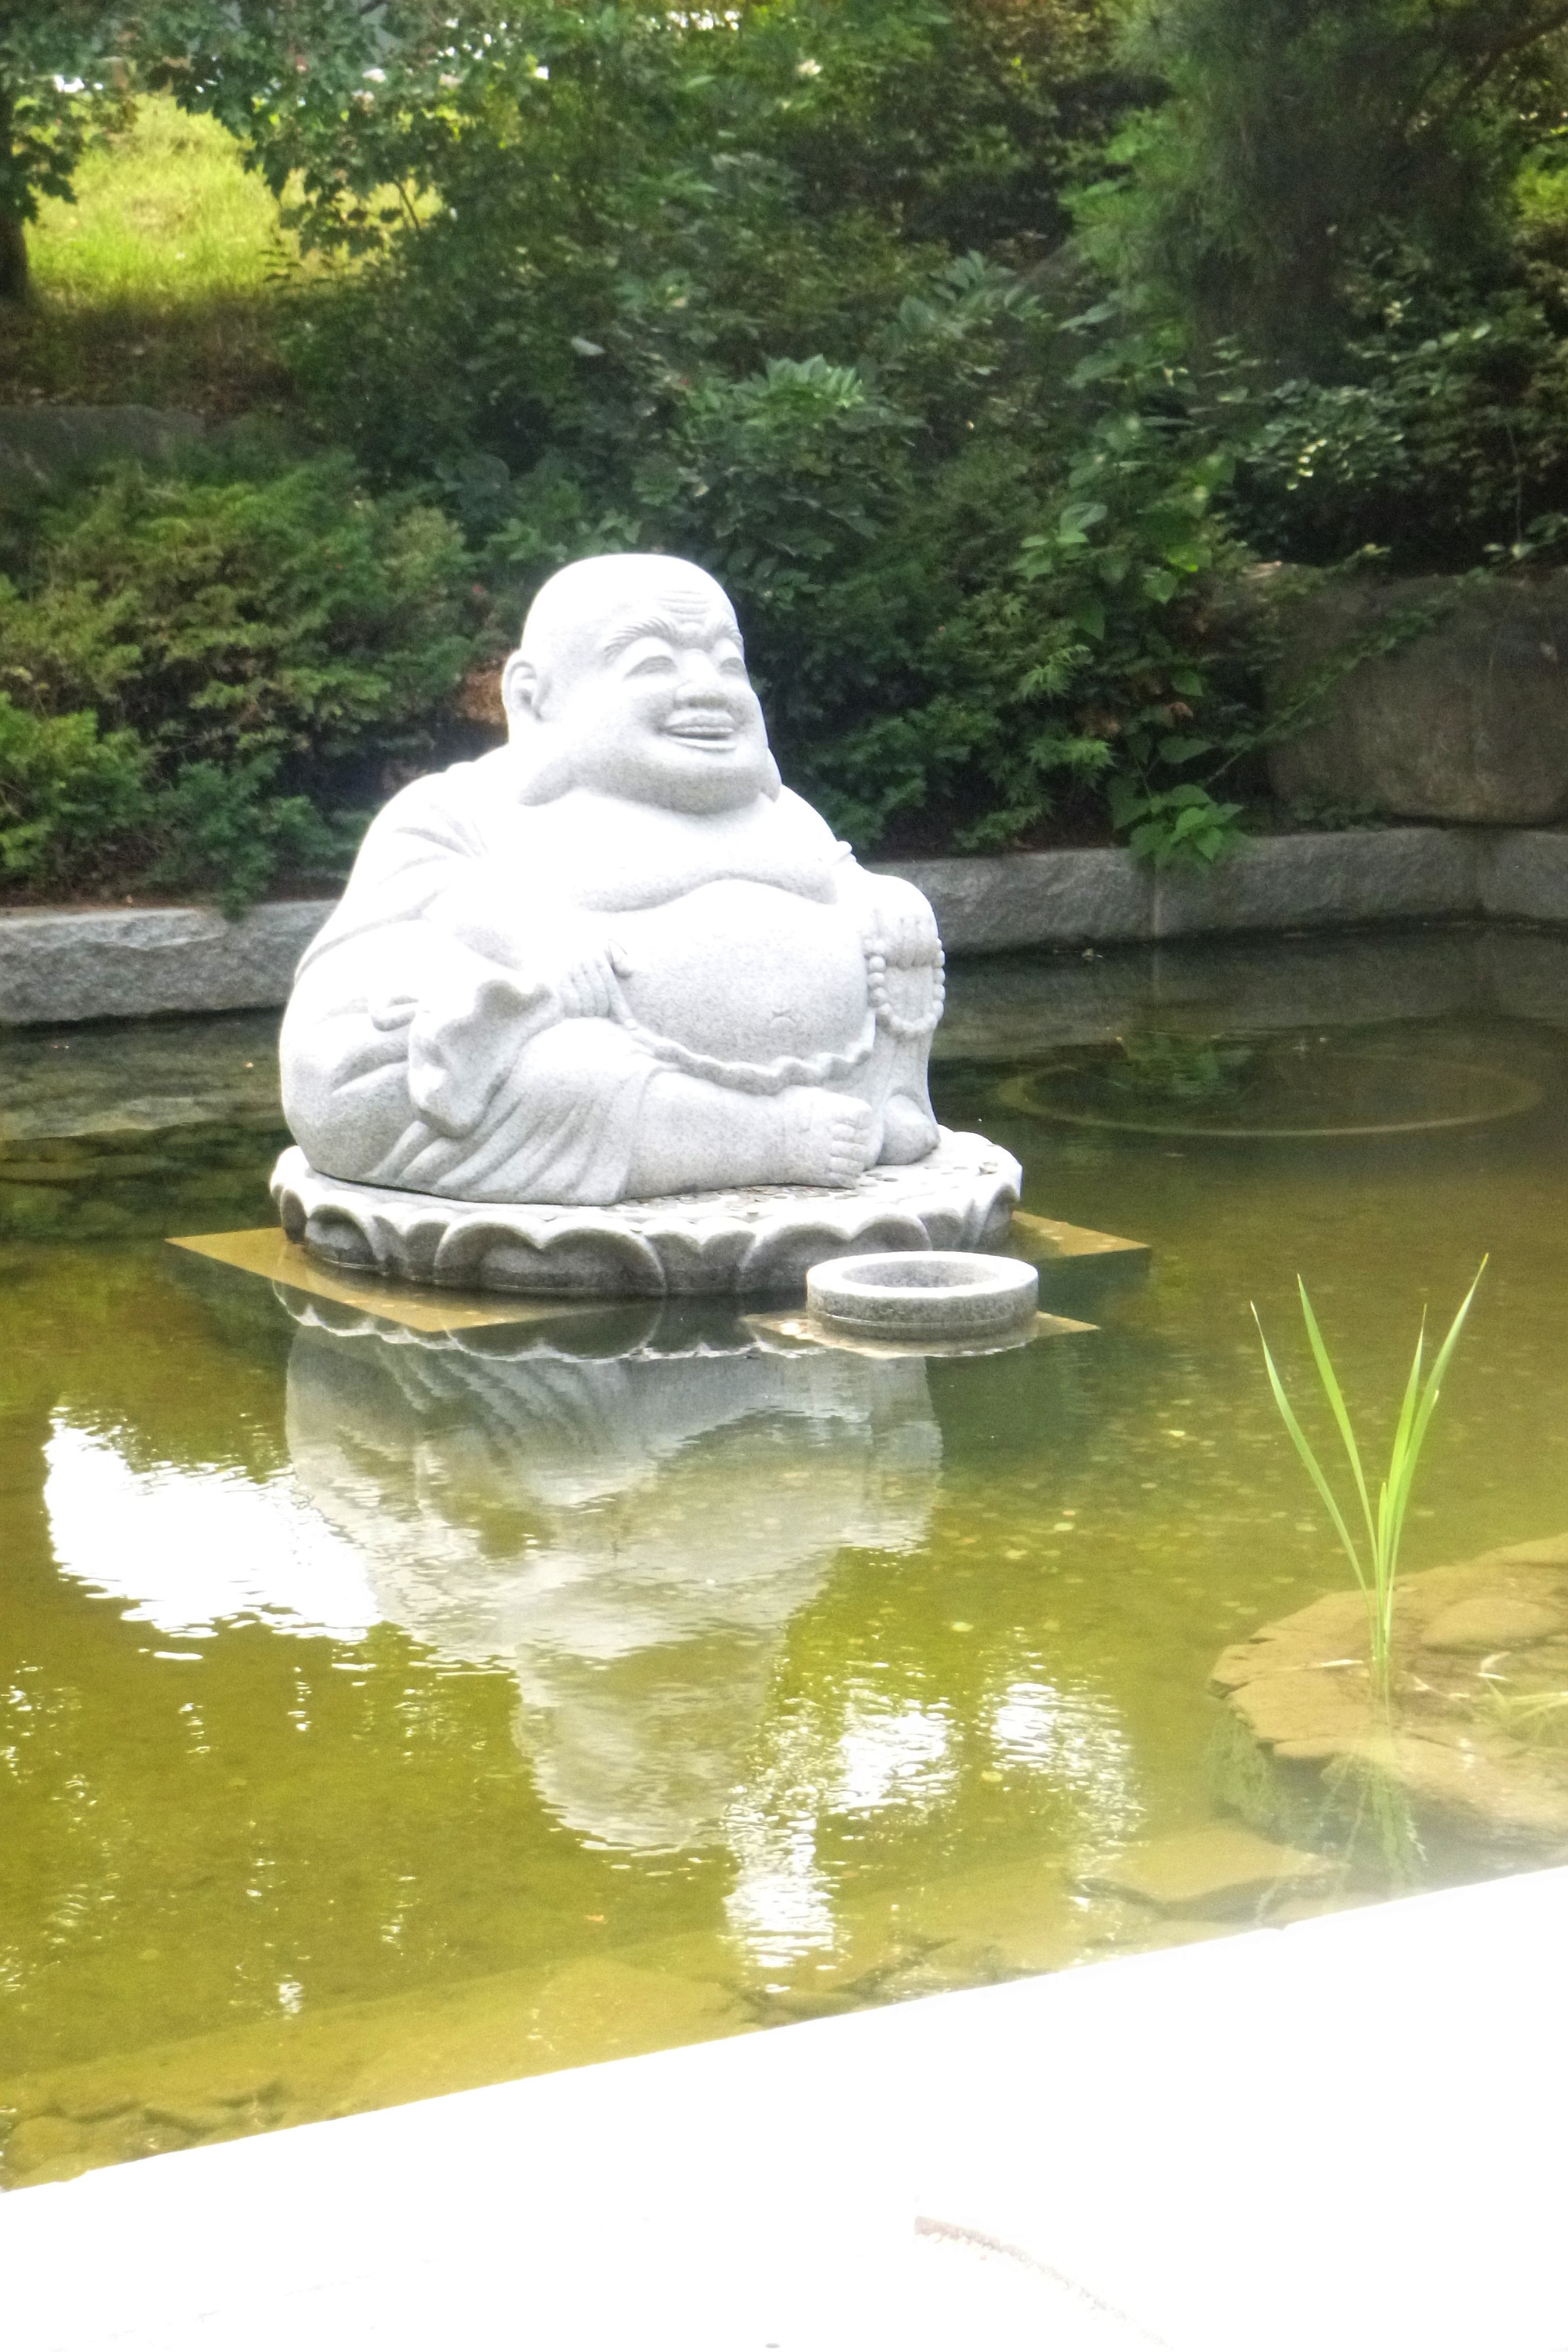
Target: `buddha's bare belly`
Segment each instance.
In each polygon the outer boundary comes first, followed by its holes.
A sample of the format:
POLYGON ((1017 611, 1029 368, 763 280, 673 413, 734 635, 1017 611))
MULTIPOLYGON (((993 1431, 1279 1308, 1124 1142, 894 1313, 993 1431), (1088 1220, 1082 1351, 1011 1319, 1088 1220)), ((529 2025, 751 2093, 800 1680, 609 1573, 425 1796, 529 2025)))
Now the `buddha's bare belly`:
POLYGON ((726 879, 705 885, 664 906, 618 916, 613 924, 626 1006, 643 1029, 698 1055, 742 1065, 851 1053, 864 1035, 868 1016, 867 974, 858 923, 847 910, 766 885, 726 879))

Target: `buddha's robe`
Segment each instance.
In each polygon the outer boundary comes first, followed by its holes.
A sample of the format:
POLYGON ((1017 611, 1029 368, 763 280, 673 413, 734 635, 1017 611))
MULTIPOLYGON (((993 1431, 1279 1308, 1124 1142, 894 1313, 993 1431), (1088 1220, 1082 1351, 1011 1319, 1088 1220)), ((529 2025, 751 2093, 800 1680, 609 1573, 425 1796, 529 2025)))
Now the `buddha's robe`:
MULTIPOLYGON (((578 791, 540 806, 521 800, 513 759, 505 751, 407 786, 371 826, 342 902, 300 963, 280 1040, 285 1113, 297 1139, 321 1173, 468 1200, 608 1204, 626 1197, 639 1114, 648 1086, 668 1068, 753 1094, 818 1084, 853 1092, 878 1108, 895 1086, 923 1098, 927 1023, 914 1047, 879 1032, 878 898, 909 887, 867 875, 811 807, 788 791, 720 816, 692 816, 578 791), (585 967, 610 972, 608 1003, 583 1009, 595 990, 572 979, 585 967)), ((910 1003, 940 1002, 934 930, 910 1003)))

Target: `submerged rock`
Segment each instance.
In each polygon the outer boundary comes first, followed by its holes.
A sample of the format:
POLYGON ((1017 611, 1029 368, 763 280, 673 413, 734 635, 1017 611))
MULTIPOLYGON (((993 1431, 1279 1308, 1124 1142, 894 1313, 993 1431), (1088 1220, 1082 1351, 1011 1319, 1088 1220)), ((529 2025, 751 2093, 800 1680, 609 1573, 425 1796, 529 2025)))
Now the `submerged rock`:
POLYGON ((1225 1651, 1213 1670, 1212 1685, 1260 1749, 1283 1767, 1321 1765, 1325 1779, 1358 1767, 1403 1796, 1417 1822, 1496 1847, 1551 1849, 1568 1840, 1568 1536, 1505 1548, 1403 1580, 1396 1597, 1391 1704, 1385 1712, 1372 1685, 1365 1603, 1355 1591, 1325 1596, 1225 1651))
POLYGON ((88 2147, 89 2134, 83 2128, 59 2115, 41 2115, 21 2118, 5 2142, 6 2170, 16 2178, 26 2178, 47 2167, 70 2163, 88 2147))
POLYGON ((1131 1896, 1170 1914, 1226 1918, 1254 1911, 1264 1897, 1288 1887, 1296 1888, 1333 1875, 1334 1865, 1324 1857, 1273 1843, 1236 1823, 1216 1823, 1134 1846, 1081 1875, 1081 1883, 1088 1891, 1131 1896))
POLYGON ((1489 1593, 1453 1604, 1426 1626, 1422 1637, 1424 1646, 1430 1650, 1489 1653, 1531 1646, 1568 1630, 1568 1620, 1563 1613, 1532 1601, 1489 1593))

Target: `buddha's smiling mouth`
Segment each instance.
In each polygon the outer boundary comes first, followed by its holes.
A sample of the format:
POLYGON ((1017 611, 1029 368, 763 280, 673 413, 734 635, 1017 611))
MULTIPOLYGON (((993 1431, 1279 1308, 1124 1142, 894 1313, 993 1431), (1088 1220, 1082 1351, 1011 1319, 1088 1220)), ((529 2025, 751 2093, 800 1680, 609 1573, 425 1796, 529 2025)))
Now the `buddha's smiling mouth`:
POLYGON ((710 716, 692 714, 668 723, 663 731, 680 743, 702 749, 727 749, 736 741, 739 731, 733 721, 717 714, 710 716))

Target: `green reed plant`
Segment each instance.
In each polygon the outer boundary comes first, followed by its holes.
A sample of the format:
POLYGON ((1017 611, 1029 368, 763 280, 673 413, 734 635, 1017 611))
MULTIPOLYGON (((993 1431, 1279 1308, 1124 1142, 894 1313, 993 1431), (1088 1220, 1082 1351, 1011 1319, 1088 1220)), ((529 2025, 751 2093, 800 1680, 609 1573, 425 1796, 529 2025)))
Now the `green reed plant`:
POLYGON ((1562 1748, 1568 1744, 1568 1689, 1549 1689, 1521 1692, 1502 1690, 1490 1681, 1476 1700, 1474 1710, 1479 1719, 1528 1747, 1562 1748))
POLYGON ((1423 1382, 1426 1319, 1424 1316, 1392 1443, 1387 1471, 1378 1486, 1375 1508, 1344 1395, 1300 1276, 1298 1285, 1306 1330, 1322 1389, 1346 1454, 1365 1531, 1365 1551, 1356 1541, 1329 1479, 1289 1402, 1253 1304, 1270 1387, 1288 1433, 1328 1513, 1367 1603, 1373 1681, 1384 1703, 1390 1691, 1394 1608, 1404 1525, 1422 1452, 1444 1379, 1488 1261, 1485 1255, 1423 1382))

